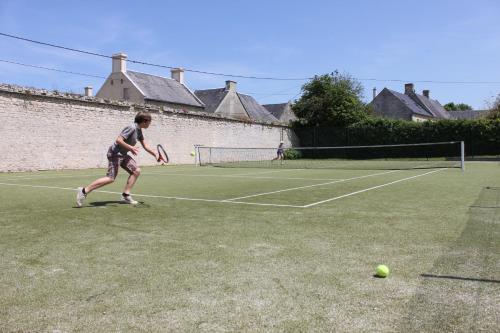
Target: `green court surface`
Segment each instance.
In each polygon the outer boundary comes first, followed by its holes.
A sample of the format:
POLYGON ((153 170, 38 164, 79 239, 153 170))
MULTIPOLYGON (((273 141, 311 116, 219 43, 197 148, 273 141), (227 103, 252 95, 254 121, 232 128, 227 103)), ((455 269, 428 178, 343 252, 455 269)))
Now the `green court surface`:
POLYGON ((226 168, 186 166, 145 167, 133 191, 136 206, 120 203, 120 194, 126 178, 122 169, 116 182, 90 194, 81 209, 75 206, 76 188, 104 175, 104 169, 0 173, 0 332, 270 332, 443 332, 498 331, 500 323, 500 166, 495 162, 469 162, 464 172, 458 168, 444 169, 387 170, 226 168), (374 276, 377 264, 386 264, 392 272, 385 280, 374 276))

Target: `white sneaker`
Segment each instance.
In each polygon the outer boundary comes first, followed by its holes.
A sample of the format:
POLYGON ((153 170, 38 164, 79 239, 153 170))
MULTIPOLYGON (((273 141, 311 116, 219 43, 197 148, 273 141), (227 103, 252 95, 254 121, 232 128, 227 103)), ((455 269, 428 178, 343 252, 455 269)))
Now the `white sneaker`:
POLYGON ((83 187, 78 187, 77 192, 76 199, 76 203, 78 207, 81 207, 86 197, 86 194, 83 193, 83 187))
POLYGON ((123 195, 122 193, 122 202, 129 204, 135 205, 138 204, 138 201, 136 201, 133 199, 131 195, 123 195))

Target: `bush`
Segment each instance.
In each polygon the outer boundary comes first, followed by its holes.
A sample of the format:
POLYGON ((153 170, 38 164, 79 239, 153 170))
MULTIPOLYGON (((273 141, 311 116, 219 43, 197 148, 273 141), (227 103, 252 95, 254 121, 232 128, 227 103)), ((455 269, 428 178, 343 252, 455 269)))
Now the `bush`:
POLYGON ((299 159, 303 156, 302 155, 300 151, 295 149, 286 149, 284 152, 284 158, 288 160, 292 160, 299 159))

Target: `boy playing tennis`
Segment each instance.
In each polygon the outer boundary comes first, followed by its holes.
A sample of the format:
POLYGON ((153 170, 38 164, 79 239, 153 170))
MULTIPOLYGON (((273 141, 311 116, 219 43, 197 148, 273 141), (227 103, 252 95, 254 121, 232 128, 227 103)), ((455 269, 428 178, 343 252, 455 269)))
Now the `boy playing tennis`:
POLYGON ((284 147, 284 142, 282 141, 281 140, 278 148, 277 151, 277 155, 274 159, 273 157, 273 161, 276 160, 283 160, 284 158, 284 150, 283 145, 284 147))
POLYGON ((143 136, 142 130, 149 128, 151 121, 151 114, 147 112, 139 112, 135 117, 134 124, 128 126, 124 128, 115 141, 109 148, 107 153, 108 165, 108 170, 106 176, 98 179, 86 186, 77 188, 76 203, 78 207, 82 206, 84 200, 90 192, 106 185, 113 183, 117 175, 120 166, 129 173, 129 176, 122 194, 122 202, 136 205, 138 202, 133 199, 130 192, 140 174, 141 171, 133 157, 127 154, 129 152, 133 155, 137 155, 139 151, 139 147, 134 147, 138 140, 145 150, 152 155, 158 160, 158 156, 146 143, 143 136))

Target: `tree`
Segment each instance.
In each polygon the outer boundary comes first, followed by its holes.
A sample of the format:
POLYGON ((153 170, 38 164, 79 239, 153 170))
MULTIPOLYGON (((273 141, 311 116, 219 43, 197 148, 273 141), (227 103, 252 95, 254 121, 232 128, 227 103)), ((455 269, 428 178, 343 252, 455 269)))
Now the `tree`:
POLYGON ((448 111, 463 111, 472 110, 472 107, 467 104, 463 103, 456 104, 452 102, 450 102, 442 106, 448 111))
POLYGON ((326 125, 344 127, 367 118, 369 113, 367 108, 362 101, 363 88, 361 84, 347 74, 341 74, 337 71, 330 74, 316 76, 302 87, 302 95, 300 99, 293 104, 292 109, 299 119, 301 124, 313 126, 326 125))
POLYGON ((490 110, 488 114, 487 118, 492 119, 500 119, 500 94, 498 94, 496 98, 492 103, 487 103, 490 104, 490 110))

